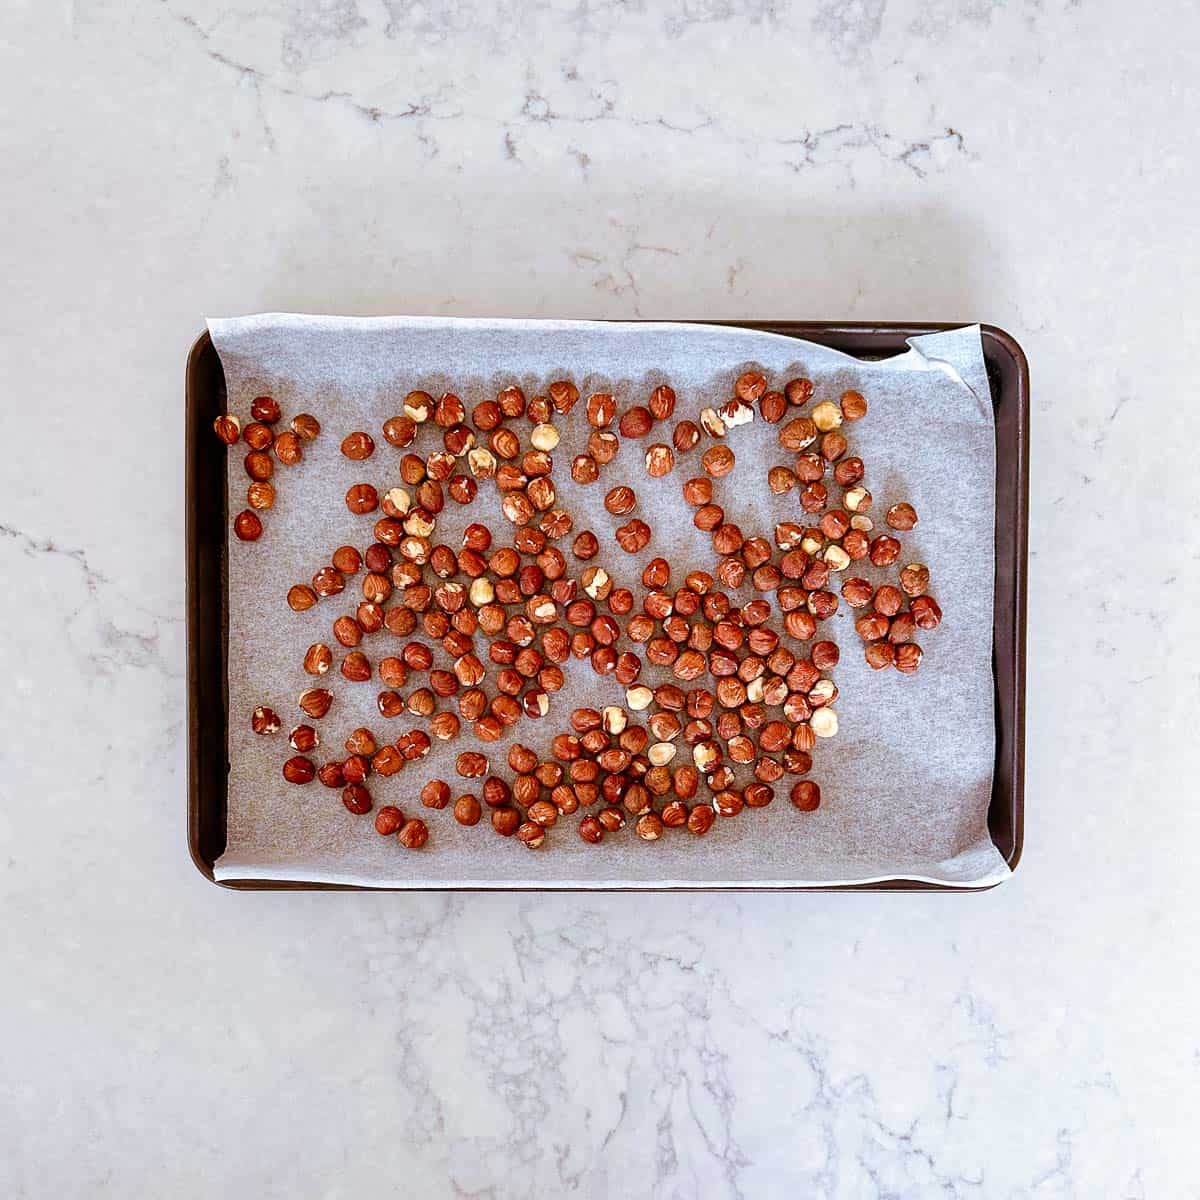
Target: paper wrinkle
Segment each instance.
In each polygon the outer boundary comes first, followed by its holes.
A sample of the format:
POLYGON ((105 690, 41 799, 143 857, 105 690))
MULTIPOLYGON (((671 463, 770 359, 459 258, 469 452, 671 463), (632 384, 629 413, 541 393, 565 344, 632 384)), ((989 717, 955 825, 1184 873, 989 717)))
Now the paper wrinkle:
MULTIPOLYGON (((911 338, 909 351, 883 361, 865 361, 784 335, 708 325, 436 318, 345 318, 266 314, 208 323, 225 368, 232 411, 245 420, 254 395, 274 393, 286 417, 312 411, 324 426, 298 466, 276 468, 277 501, 256 544, 229 539, 229 753, 228 846, 215 871, 217 879, 266 878, 405 887, 753 888, 871 882, 891 876, 977 887, 1009 874, 985 827, 995 751, 991 662, 994 518, 994 429, 978 327, 911 338), (818 813, 798 814, 786 799, 791 778, 780 781, 772 805, 717 824, 703 840, 681 832, 644 844, 628 829, 593 848, 577 838, 577 817, 562 819, 535 853, 481 825, 459 828, 449 810, 423 811, 416 794, 427 779, 445 778, 455 793, 480 790, 455 776, 452 763, 460 750, 481 749, 505 775, 504 755, 513 740, 544 752, 575 706, 622 702, 623 689, 575 661, 563 666, 568 681, 543 722, 521 721, 500 744, 480 745, 467 732, 389 780, 368 780, 377 807, 390 802, 428 820, 429 846, 414 854, 375 834, 371 818, 348 815, 334 790, 285 784, 280 775, 289 728, 303 720, 294 698, 314 682, 299 667, 307 645, 319 639, 344 654, 329 632, 333 619, 358 603, 360 577, 306 614, 292 614, 282 600, 290 584, 307 581, 338 544, 367 545, 375 518, 349 515, 342 496, 353 481, 395 486, 399 454, 381 438, 380 427, 410 388, 457 391, 469 409, 510 380, 530 389, 568 373, 583 391, 613 390, 620 410, 647 397, 646 381, 667 377, 680 396, 675 416, 639 442, 627 444, 590 488, 572 483, 568 465, 590 433, 582 400, 568 418, 555 418, 563 437, 554 459, 561 504, 606 547, 594 561, 637 592, 644 563, 659 553, 684 572, 715 565, 708 538, 695 530, 677 488, 698 469, 703 443, 661 481, 648 479, 641 459, 647 444, 669 440, 674 423, 728 397, 734 377, 753 364, 777 387, 801 371, 816 382, 816 401, 857 387, 872 405, 866 420, 843 427, 853 453, 863 456, 878 529, 889 504, 909 499, 921 515, 901 560, 927 562, 945 618, 939 630, 921 638, 926 658, 915 677, 869 671, 846 604, 820 633, 839 642, 840 735, 815 747, 813 772, 824 797, 818 813), (634 487, 656 539, 637 557, 616 548, 603 495, 622 482, 634 487), (378 444, 372 459, 352 464, 337 449, 353 429, 367 429, 378 444), (277 708, 285 727, 274 739, 251 734, 248 714, 258 703, 277 708)), ((750 537, 800 513, 794 497, 774 497, 765 486, 766 467, 792 458, 777 446, 777 429, 758 420, 728 435, 740 465, 717 489, 729 515, 750 537)), ((336 696, 314 761, 343 756, 341 741, 358 724, 390 739, 425 723, 416 718, 384 721, 373 704, 380 684, 347 684, 334 667, 325 681, 336 696)), ((481 519, 498 534, 510 531, 486 486, 465 510, 448 501, 434 540, 452 544, 467 522, 481 519)), ((239 452, 229 458, 230 513, 240 510, 246 483, 239 452)), ((374 664, 401 643, 382 632, 361 645, 374 664)), ((882 583, 884 574, 856 563, 850 572, 882 583)), ((432 432, 417 444, 423 454, 435 447, 432 432)))

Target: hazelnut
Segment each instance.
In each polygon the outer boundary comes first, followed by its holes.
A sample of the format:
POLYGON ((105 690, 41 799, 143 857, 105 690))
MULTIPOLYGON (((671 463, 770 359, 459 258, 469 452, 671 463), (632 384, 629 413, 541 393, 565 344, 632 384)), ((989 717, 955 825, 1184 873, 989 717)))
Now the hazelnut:
POLYGON ((701 410, 699 418, 699 423, 702 430, 713 437, 724 437, 726 430, 725 422, 714 408, 708 407, 701 410))
POLYGON ((869 642, 865 648, 865 660, 872 669, 877 670, 885 669, 895 663, 896 647, 889 641, 880 641, 869 642))
POLYGON ((369 434, 361 431, 350 433, 342 442, 340 447, 342 455, 353 461, 362 461, 369 457, 373 454, 375 446, 374 441, 369 434))
POLYGON ((256 541, 261 535, 263 531, 262 522, 255 512, 248 510, 244 510, 235 517, 233 524, 233 530, 238 539, 245 541, 256 541))
POLYGON ((759 411, 763 420, 771 424, 777 424, 785 414, 787 406, 786 396, 780 391, 768 391, 763 394, 759 402, 759 411))
POLYGON ((401 845, 408 849, 418 849, 424 846, 428 839, 428 829, 425 823, 416 817, 405 821, 397 834, 397 838, 401 845))
POLYGON ((351 486, 346 493, 345 500, 346 505, 350 512, 359 515, 367 514, 378 508, 378 495, 375 488, 368 484, 360 483, 351 486))
POLYGON ((619 431, 622 437, 633 439, 645 436, 650 430, 654 423, 654 418, 649 409, 643 406, 633 406, 624 412, 621 417, 618 426, 619 431))
POLYGON ((923 630, 933 630, 940 624, 942 617, 942 612, 939 605, 933 597, 926 595, 922 595, 913 598, 910 603, 910 610, 917 627, 923 630))
POLYGON ((816 783, 810 780, 801 780, 793 785, 790 792, 791 803, 800 811, 805 812, 815 811, 820 805, 820 788, 816 783))
POLYGON ((811 416, 812 422, 820 432, 825 433, 836 429, 842 424, 843 416, 839 407, 831 401, 823 401, 814 407, 811 416))
POLYGON ((544 423, 535 426, 530 435, 530 442, 537 451, 549 452, 556 448, 560 440, 560 436, 556 428, 552 424, 544 423))
POLYGON ((873 590, 868 580, 859 577, 855 577, 844 581, 841 591, 841 595, 852 608, 863 608, 872 600, 873 590))
POLYGON ((656 420, 669 420, 674 413, 676 402, 676 393, 668 384, 661 384, 656 387, 651 394, 648 403, 651 413, 656 420))
POLYGON ((482 810, 479 800, 471 794, 464 794, 456 799, 453 810, 454 819, 460 824, 466 826, 475 826, 481 818, 482 810))
POLYGON ((732 471, 736 461, 734 453, 727 445, 716 445, 705 451, 701 459, 701 463, 705 471, 714 478, 724 477, 732 471))
POLYGON ((309 675, 321 676, 327 673, 332 664, 333 658, 330 648, 322 642, 311 645, 305 655, 303 662, 304 669, 309 675))
POLYGON ((274 444, 274 451, 279 462, 284 465, 294 465, 300 462, 303 456, 302 446, 299 438, 294 432, 286 431, 276 436, 274 444))
POLYGON ((283 765, 282 773, 285 780, 294 784, 305 784, 311 782, 316 776, 315 764, 308 758, 302 755, 297 755, 287 760, 283 765))
POLYGON ((778 437, 780 446, 784 449, 795 452, 802 451, 816 440, 818 430, 813 420, 806 417, 799 417, 791 420, 781 428, 778 437))
POLYGON ((900 543, 894 538, 888 535, 880 535, 870 542, 869 556, 873 564, 878 567, 885 567, 894 564, 898 559, 901 548, 900 543))
POLYGON ((699 442, 701 435, 699 427, 693 422, 689 420, 683 420, 676 425, 672 435, 672 444, 675 450, 680 453, 685 453, 693 449, 699 442))
POLYGON ((843 495, 843 507, 851 513, 864 513, 869 509, 872 498, 870 492, 864 487, 860 485, 849 488, 843 495))
POLYGON ((636 507, 637 500, 636 495, 632 488, 625 486, 619 486, 611 489, 606 495, 604 501, 604 507, 611 515, 620 516, 628 514, 636 507))
POLYGON ((647 472, 651 477, 658 478, 664 477, 671 472, 674 466, 674 455, 670 446, 662 443, 656 443, 648 448, 645 455, 645 464, 647 472))
POLYGON ((305 754, 309 753, 319 745, 319 736, 314 728, 306 724, 302 724, 295 727, 289 735, 289 743, 292 748, 300 753, 305 754))
POLYGON ((237 417, 231 414, 223 414, 214 419, 213 427, 219 439, 227 445, 232 445, 237 442, 241 431, 240 423, 237 417))
POLYGON ((376 815, 374 824, 377 832, 382 836, 390 836, 396 833, 401 827, 404 821, 403 812, 395 806, 388 805, 381 808, 376 815))
POLYGON ((836 712, 832 707, 825 706, 815 710, 810 720, 809 725, 815 735, 820 738, 829 738, 835 736, 838 731, 838 720, 836 712))
POLYGON ((252 481, 247 487, 247 501, 252 509, 263 511, 272 508, 275 500, 275 490, 271 483, 264 481, 252 481))
POLYGON ((889 508, 885 517, 886 522, 891 528, 901 531, 908 531, 915 527, 918 521, 915 509, 909 503, 899 503, 889 508))
POLYGON ((298 699, 298 706, 306 715, 315 719, 319 719, 325 716, 331 707, 333 698, 332 693, 325 689, 315 688, 308 689, 301 693, 298 699))
POLYGON ((854 422, 865 417, 868 411, 868 406, 867 402, 861 393, 855 390, 847 390, 840 396, 840 406, 843 417, 846 421, 854 422))
MULTIPOLYGON (((548 388, 549 398, 554 410, 562 414, 569 413, 581 397, 577 387, 569 381, 553 381, 548 388)), ((531 420, 533 418, 536 399, 529 404, 531 420)))
POLYGON ((797 481, 796 475, 788 468, 777 465, 769 470, 767 478, 768 486, 772 493, 778 495, 785 494, 795 486, 797 481))
POLYGON ((263 451, 269 448, 273 441, 273 433, 267 425, 259 422, 253 422, 245 427, 242 433, 243 440, 252 450, 263 451))
POLYGON ((596 393, 588 398, 586 406, 588 423, 594 427, 600 429, 607 427, 615 417, 616 410, 615 399, 608 393, 596 393))
POLYGON ((900 586, 904 593, 911 597, 923 596, 928 589, 930 579, 930 571, 923 563, 913 563, 905 566, 900 573, 900 586))
POLYGON ((256 734, 265 735, 271 735, 279 731, 281 727, 281 721, 278 715, 274 710, 264 706, 254 708, 251 718, 251 728, 256 734))
POLYGON ((273 425, 281 419, 281 411, 278 402, 270 396, 258 396, 251 402, 251 415, 255 421, 273 425))
POLYGON ((347 810, 356 815, 364 815, 372 809, 372 799, 368 790, 361 782, 357 781, 347 784, 342 793, 342 801, 347 810))

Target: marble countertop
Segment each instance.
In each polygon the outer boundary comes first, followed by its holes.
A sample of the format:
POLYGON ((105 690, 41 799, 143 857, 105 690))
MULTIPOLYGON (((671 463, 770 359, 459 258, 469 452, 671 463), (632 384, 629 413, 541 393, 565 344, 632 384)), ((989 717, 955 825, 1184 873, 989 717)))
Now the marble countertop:
POLYGON ((1188 523, 1195 442, 1197 107, 1199 23, 1187 6, 1065 0, 664 1, 660 4, 297 0, 242 6, 203 1, 10 4, 0 45, 0 126, 8 186, 0 191, 0 360, 8 460, 0 482, 1 649, 9 684, 0 691, 0 1014, 0 1193, 7 1197, 168 1195, 504 1197, 1174 1197, 1199 1194, 1196 875, 1187 848, 1200 836, 1196 539, 1188 523), (272 309, 548 316, 984 320, 1009 328, 1030 353, 1034 391, 1026 853, 1014 879, 988 895, 597 896, 229 894, 200 879, 184 849, 183 362, 204 316, 272 309))

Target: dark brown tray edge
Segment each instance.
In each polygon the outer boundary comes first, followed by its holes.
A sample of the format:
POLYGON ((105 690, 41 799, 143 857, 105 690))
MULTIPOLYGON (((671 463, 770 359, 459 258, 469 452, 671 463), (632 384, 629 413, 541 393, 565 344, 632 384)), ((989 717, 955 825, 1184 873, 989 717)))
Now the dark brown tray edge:
MULTIPOLYGON (((194 386, 205 355, 213 349, 207 329, 194 342, 186 362, 185 503, 188 700, 188 848, 195 867, 211 884, 232 890, 429 891, 425 886, 372 886, 269 879, 214 879, 214 861, 205 856, 201 844, 204 794, 200 774, 203 729, 198 697, 202 688, 200 616, 207 609, 197 507, 204 439, 212 418, 198 413, 200 399, 194 386)), ((1022 859, 1024 831, 1024 770, 1028 504, 1029 375, 1027 359, 1017 340, 999 326, 980 325, 986 362, 1013 388, 1016 501, 1014 514, 1012 576, 1013 657, 1008 677, 1013 686, 1010 720, 1011 745, 1007 757, 1012 783, 1006 808, 1011 824, 1012 845, 1003 857, 1012 872, 1022 859)), ((707 323, 750 328, 825 343, 864 342, 846 353, 897 352, 908 337, 962 327, 966 322, 921 324, 853 322, 720 321, 707 323)), ((682 888, 641 887, 585 888, 531 886, 509 889, 468 886, 450 889, 457 892, 530 891, 561 892, 814 892, 889 891, 986 892, 1005 880, 975 888, 897 878, 872 883, 845 885, 762 885, 751 888, 716 888, 699 885, 682 888)), ((997 705, 998 767, 1002 712, 997 705)), ((225 556, 223 536, 219 556, 223 581, 225 556)), ((227 696, 222 679, 222 712, 227 714, 227 696)), ((222 612, 222 665, 225 659, 224 638, 225 620, 222 612)), ((995 795, 989 809, 989 831, 996 803, 995 795)), ((997 590, 1003 585, 997 561, 997 590)), ((222 531, 228 518, 223 510, 222 531)))

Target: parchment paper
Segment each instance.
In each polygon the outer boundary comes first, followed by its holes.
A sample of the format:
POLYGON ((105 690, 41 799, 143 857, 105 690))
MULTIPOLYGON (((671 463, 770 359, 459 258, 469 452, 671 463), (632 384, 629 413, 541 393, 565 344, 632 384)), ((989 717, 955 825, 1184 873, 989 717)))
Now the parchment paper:
MULTIPOLYGON (((745 887, 864 882, 895 876, 969 886, 992 882, 1009 874, 985 829, 994 755, 992 640, 994 489, 993 413, 977 327, 912 339, 910 351, 883 362, 865 362, 789 337, 712 326, 422 318, 359 319, 271 314, 208 322, 227 377, 231 410, 246 422, 254 395, 274 394, 288 419, 302 410, 316 414, 324 429, 297 467, 276 467, 277 499, 257 544, 229 538, 229 781, 227 850, 216 866, 217 878, 269 878, 409 887, 745 887), (341 594, 297 615, 284 602, 289 585, 308 581, 339 544, 368 545, 375 516, 353 517, 342 498, 352 482, 396 486, 400 454, 379 433, 409 390, 455 391, 470 408, 513 381, 533 396, 555 378, 572 378, 583 392, 612 391, 620 411, 666 379, 680 396, 675 418, 640 443, 628 443, 590 488, 571 483, 568 465, 589 434, 583 402, 556 423, 564 436, 555 456, 559 503, 603 543, 597 562, 639 595, 641 566, 659 553, 684 572, 716 565, 708 535, 697 532, 678 494, 708 439, 660 482, 645 475, 642 451, 653 440, 669 441, 674 422, 728 399, 736 376, 753 365, 776 387, 800 373, 816 381, 816 401, 857 387, 871 403, 868 418, 842 430, 865 463, 877 529, 888 506, 903 499, 915 504, 921 522, 905 536, 902 562, 924 561, 945 616, 939 630, 918 636, 926 655, 915 676, 869 670, 845 602, 821 632, 839 642, 839 735, 817 743, 812 774, 823 790, 819 812, 799 814, 788 801, 786 776, 772 805, 718 821, 704 839, 669 829, 657 843, 640 842, 630 826, 593 847, 577 837, 578 816, 560 821, 537 852, 494 834, 489 823, 459 828, 450 811, 422 810, 416 795, 432 777, 478 795, 478 781, 459 781, 452 766, 460 750, 481 748, 503 774, 507 746, 515 739, 544 752, 575 706, 623 702, 623 687, 575 660, 563 666, 568 680, 544 721, 521 720, 500 744, 477 746, 468 731, 391 778, 368 781, 377 805, 392 803, 428 821, 430 842, 417 853, 375 834, 372 817, 348 815, 336 790, 287 784, 280 775, 288 729, 303 719, 295 699, 312 682, 300 665, 306 647, 324 640, 341 656, 329 627, 360 600, 359 576, 341 594), (610 537, 618 523, 601 506, 604 492, 622 482, 633 486, 656 537, 643 555, 629 556, 610 537), (357 428, 371 432, 378 446, 370 460, 353 464, 339 454, 340 439, 357 428), (249 713, 260 703, 278 710, 285 729, 271 739, 250 732, 249 713)), ((757 419, 728 435, 740 465, 719 490, 728 515, 747 534, 769 537, 777 520, 800 519, 795 494, 774 498, 764 483, 768 466, 791 458, 777 446, 777 429, 757 419)), ((420 718, 382 719, 374 705, 379 683, 348 684, 334 668, 325 679, 336 695, 313 759, 343 758, 342 740, 359 724, 393 740, 420 718)), ((484 519, 498 534, 510 529, 488 484, 467 509, 448 502, 434 539, 456 547, 466 522, 484 519)), ((244 507, 243 455, 229 454, 230 513, 244 507)), ((361 646, 374 664, 401 644, 384 630, 361 646)), ((440 432, 430 421, 414 449, 440 449, 440 432)), ((844 572, 883 579, 867 561, 844 572)))

